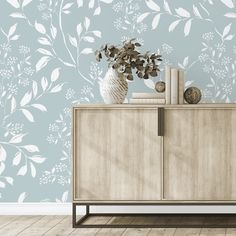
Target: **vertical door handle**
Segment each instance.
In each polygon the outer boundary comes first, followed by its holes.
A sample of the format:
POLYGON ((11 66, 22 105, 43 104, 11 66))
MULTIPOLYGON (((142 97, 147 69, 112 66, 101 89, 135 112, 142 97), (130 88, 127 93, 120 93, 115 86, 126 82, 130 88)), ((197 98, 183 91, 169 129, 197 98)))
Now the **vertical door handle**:
POLYGON ((159 107, 158 110, 158 136, 164 136, 164 109, 163 107, 159 107))

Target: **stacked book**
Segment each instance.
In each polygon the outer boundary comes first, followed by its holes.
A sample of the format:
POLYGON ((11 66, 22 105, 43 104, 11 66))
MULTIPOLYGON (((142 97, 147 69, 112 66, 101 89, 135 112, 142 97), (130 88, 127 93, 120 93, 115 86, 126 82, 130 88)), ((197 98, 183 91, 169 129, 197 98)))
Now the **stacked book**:
POLYGON ((134 104, 138 104, 142 103, 147 104, 165 104, 165 93, 159 93, 155 92, 157 93, 132 93, 132 98, 130 99, 130 103, 134 104))
POLYGON ((184 102, 184 71, 180 69, 172 68, 170 66, 166 66, 165 69, 165 84, 166 82, 165 88, 165 92, 166 104, 183 104, 184 102))
POLYGON ((130 99, 130 103, 134 104, 138 104, 142 103, 147 104, 172 104, 176 105, 177 104, 183 104, 184 102, 184 70, 180 69, 172 68, 169 66, 165 66, 165 92, 163 93, 157 93, 159 92, 151 93, 132 93, 132 98, 130 99))

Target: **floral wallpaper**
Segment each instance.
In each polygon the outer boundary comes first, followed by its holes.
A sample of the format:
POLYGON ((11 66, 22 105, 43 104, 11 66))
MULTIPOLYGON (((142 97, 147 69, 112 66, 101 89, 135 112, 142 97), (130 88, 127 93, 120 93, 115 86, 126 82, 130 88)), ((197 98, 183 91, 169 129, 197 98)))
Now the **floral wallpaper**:
MULTIPOLYGON (((235 38, 236 26, 236 0, 230 0, 125 0, 0 0, 0 7, 1 11, 0 18, 0 202, 39 202, 50 201, 65 202, 70 201, 71 195, 71 106, 83 103, 96 103, 102 101, 99 91, 99 81, 103 78, 107 68, 106 61, 98 65, 95 60, 94 51, 103 44, 108 43, 118 44, 127 39, 136 38, 143 46, 143 50, 158 51, 163 55, 162 67, 167 64, 182 68, 186 71, 186 77, 185 86, 195 85, 201 89, 203 96, 203 102, 236 102, 236 42, 235 38)), ((163 72, 159 77, 149 80, 141 80, 136 78, 133 82, 129 82, 129 97, 133 91, 152 91, 156 81, 163 80, 163 72)))

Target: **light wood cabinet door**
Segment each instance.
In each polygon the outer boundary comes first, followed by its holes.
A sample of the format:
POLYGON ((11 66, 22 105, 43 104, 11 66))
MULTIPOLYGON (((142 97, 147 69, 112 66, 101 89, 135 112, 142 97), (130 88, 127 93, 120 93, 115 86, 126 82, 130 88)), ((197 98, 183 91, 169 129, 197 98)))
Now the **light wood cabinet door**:
POLYGON ((75 110, 74 117, 75 121, 74 142, 74 200, 103 201, 134 201, 141 200, 148 201, 161 199, 161 156, 162 146, 161 137, 158 136, 158 112, 157 108, 124 108, 120 107, 118 108, 95 108, 91 109, 79 108, 75 110))
POLYGON ((223 201, 232 200, 236 200, 236 110, 232 109, 187 109, 165 109, 165 116, 164 143, 164 198, 167 200, 218 200, 223 201))

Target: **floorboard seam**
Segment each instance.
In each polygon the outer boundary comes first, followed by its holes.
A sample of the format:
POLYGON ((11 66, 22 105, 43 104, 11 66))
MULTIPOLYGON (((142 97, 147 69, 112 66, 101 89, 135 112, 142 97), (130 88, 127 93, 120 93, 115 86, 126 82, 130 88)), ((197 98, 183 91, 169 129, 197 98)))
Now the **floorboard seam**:
POLYGON ((63 221, 66 217, 67 216, 64 216, 61 221, 60 221, 52 227, 42 234, 43 235, 44 235, 49 231, 55 227, 63 221))
POLYGON ((32 225, 40 220, 44 217, 46 216, 42 216, 42 217, 37 220, 38 221, 33 222, 28 226, 25 228, 21 230, 23 231, 18 232, 16 235, 16 236, 20 234, 28 228, 32 226, 32 225))

